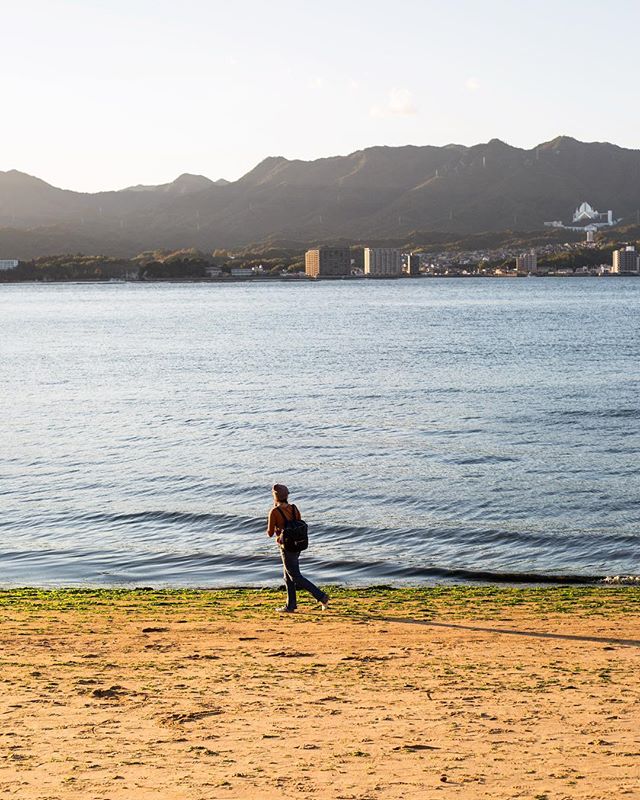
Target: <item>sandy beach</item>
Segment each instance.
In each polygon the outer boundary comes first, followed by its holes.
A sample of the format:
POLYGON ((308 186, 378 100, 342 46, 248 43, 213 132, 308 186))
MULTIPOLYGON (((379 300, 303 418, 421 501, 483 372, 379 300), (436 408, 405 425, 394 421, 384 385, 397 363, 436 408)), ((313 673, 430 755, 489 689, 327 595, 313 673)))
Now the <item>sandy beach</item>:
POLYGON ((639 662, 640 646, 640 591, 633 587, 604 588, 492 589, 469 589, 334 591, 331 608, 324 613, 308 600, 295 615, 277 615, 273 609, 283 600, 279 592, 244 590, 186 592, 17 590, 0 592, 1 679, 0 684, 0 795, 25 800, 159 798, 293 798, 307 795, 338 800, 368 800, 404 798, 527 798, 545 800, 634 796, 640 792, 639 662))

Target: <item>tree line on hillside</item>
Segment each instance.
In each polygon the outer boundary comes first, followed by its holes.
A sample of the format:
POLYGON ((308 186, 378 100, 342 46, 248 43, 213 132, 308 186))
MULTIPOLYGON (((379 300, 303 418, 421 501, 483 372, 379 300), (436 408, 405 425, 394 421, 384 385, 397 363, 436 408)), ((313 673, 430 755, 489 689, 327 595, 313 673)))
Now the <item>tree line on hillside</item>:
POLYGON ((236 255, 220 250, 207 254, 191 249, 177 252, 153 251, 145 252, 131 259, 125 259, 99 255, 69 254, 42 257, 27 261, 21 261, 17 268, 0 272, 0 281, 7 282, 38 281, 50 282, 61 281, 155 280, 201 280, 209 277, 208 269, 215 268, 220 271, 222 277, 230 275, 233 268, 261 268, 260 273, 266 276, 278 276, 285 272, 304 271, 304 254, 298 251, 259 255, 248 253, 236 255))

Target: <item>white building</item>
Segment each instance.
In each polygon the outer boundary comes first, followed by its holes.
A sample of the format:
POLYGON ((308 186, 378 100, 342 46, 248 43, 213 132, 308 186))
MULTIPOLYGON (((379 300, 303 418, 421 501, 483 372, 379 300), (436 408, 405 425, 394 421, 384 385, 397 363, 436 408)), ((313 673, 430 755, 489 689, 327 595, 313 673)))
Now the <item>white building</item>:
POLYGON ((365 275, 376 276, 398 276, 402 274, 402 254, 399 249, 389 248, 364 248, 364 271, 365 275))
POLYGON ((6 259, 4 260, 0 260, 0 271, 7 271, 18 267, 19 261, 15 259, 6 259))
POLYGON ((520 274, 529 274, 537 272, 537 255, 534 249, 528 253, 526 253, 516 258, 516 271, 520 274))
POLYGON ((582 202, 576 209, 572 218, 572 224, 566 225, 561 220, 555 220, 543 223, 546 227, 559 228, 575 231, 581 231, 589 229, 594 231, 604 227, 610 227, 621 221, 620 219, 614 219, 612 209, 605 212, 600 212, 596 210, 587 202, 582 202))
POLYGON ((634 273, 638 273, 640 264, 638 254, 635 249, 635 246, 630 245, 613 252, 613 262, 611 272, 617 274, 634 273))
POLYGON ((413 276, 419 275, 420 273, 421 260, 419 255, 415 253, 407 253, 405 256, 405 260, 404 271, 406 275, 413 276))
POLYGON ((575 211, 573 217, 573 222, 578 223, 588 221, 610 226, 613 225, 613 213, 610 209, 606 214, 597 211, 587 203, 583 202, 575 211))

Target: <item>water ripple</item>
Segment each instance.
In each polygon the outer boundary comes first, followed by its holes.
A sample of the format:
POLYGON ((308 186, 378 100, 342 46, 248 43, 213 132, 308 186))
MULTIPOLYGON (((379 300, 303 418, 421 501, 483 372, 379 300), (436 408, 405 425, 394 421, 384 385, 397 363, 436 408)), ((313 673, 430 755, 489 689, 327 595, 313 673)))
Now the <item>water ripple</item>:
POLYGON ((465 282, 457 280, 299 286, 292 306, 291 287, 280 285, 218 287, 214 293, 191 286, 61 286, 0 286, 3 329, 0 380, 12 402, 4 406, 0 478, 3 583, 130 585, 261 585, 279 580, 278 552, 264 534, 272 482, 288 483, 311 525, 312 545, 304 560, 319 580, 354 584, 471 581, 584 581, 637 575, 640 532, 640 477, 636 462, 640 441, 638 387, 640 281, 465 282))

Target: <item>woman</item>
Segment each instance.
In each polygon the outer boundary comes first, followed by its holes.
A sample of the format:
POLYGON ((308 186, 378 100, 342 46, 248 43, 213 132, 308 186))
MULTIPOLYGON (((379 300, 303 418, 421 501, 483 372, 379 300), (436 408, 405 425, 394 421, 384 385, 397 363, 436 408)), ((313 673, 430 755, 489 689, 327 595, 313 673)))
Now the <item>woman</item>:
POLYGON ((308 590, 317 601, 321 603, 323 611, 328 607, 329 597, 311 582, 301 574, 299 564, 299 553, 285 550, 282 540, 286 521, 302 518, 296 506, 288 503, 289 489, 281 484, 275 484, 272 489, 274 506, 269 512, 267 534, 270 537, 276 536, 276 540, 280 548, 287 593, 287 604, 277 610, 286 613, 291 613, 295 612, 297 605, 296 587, 308 590))

